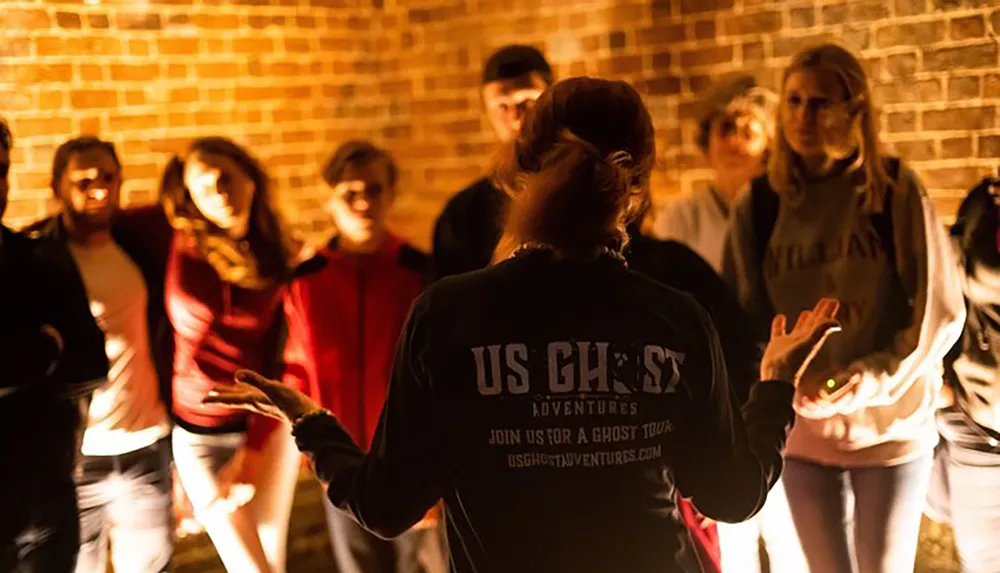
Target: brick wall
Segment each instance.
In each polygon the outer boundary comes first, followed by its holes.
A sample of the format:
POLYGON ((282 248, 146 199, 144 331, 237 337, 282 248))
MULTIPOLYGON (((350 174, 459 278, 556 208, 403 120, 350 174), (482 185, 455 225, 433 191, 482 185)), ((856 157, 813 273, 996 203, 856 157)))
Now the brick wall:
POLYGON ((152 201, 161 165, 191 137, 219 132, 249 144, 267 163, 293 220, 302 227, 317 226, 318 166, 335 144, 353 136, 370 136, 394 149, 404 166, 404 191, 393 221, 403 234, 426 246, 432 219, 447 196, 488 167, 493 147, 492 133, 480 112, 477 85, 479 63, 496 45, 518 41, 545 47, 560 75, 597 74, 630 79, 646 93, 659 129, 662 169, 655 180, 658 198, 693 188, 708 176, 694 145, 693 96, 717 75, 747 69, 773 87, 790 55, 808 41, 836 37, 862 51, 876 80, 885 138, 922 173, 946 216, 952 213, 963 190, 997 164, 1000 153, 1000 68, 996 36, 1000 28, 1000 11, 988 0, 779 1, 747 0, 4 0, 0 6, 0 110, 12 120, 18 140, 9 222, 20 225, 48 210, 47 174, 53 147, 70 133, 97 133, 118 143, 126 164, 126 200, 134 203, 152 201))

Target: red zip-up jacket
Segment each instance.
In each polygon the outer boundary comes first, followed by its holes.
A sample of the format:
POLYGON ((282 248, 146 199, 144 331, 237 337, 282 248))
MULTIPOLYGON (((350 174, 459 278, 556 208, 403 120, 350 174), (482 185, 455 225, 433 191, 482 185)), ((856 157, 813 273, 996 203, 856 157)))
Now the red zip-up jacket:
POLYGON ((363 256, 337 251, 335 242, 320 251, 316 257, 302 265, 286 294, 284 305, 288 329, 285 351, 285 383, 305 393, 323 407, 332 411, 356 441, 367 448, 371 441, 385 400, 396 343, 412 303, 421 290, 428 257, 391 234, 377 252, 363 256))
POLYGON ((259 290, 243 288, 224 282, 212 266, 196 254, 185 235, 177 233, 171 250, 166 274, 165 297, 166 309, 174 329, 175 344, 173 390, 173 406, 176 423, 188 431, 205 434, 247 431, 247 448, 261 450, 267 437, 278 426, 271 419, 217 406, 203 406, 200 401, 219 383, 231 383, 236 371, 243 368, 273 376, 277 373, 279 328, 278 318, 283 287, 279 284, 259 290))

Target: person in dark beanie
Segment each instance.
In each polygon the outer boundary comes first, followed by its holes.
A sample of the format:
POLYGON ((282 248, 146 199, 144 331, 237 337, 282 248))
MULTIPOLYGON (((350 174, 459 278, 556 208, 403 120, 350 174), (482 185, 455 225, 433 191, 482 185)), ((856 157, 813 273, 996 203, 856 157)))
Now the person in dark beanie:
MULTIPOLYGON (((500 235, 500 229, 507 202, 504 194, 495 187, 488 177, 483 177, 450 199, 435 223, 433 238, 433 273, 436 278, 477 270, 489 264, 500 235)), ((539 96, 553 82, 553 73, 543 54, 533 47, 520 45, 510 45, 499 49, 488 58, 483 68, 481 93, 486 114, 500 142, 507 143, 515 138, 525 114, 539 96)))
MULTIPOLYGON (((75 272, 67 252, 54 242, 30 238, 0 226, 0 313, 0 364, 4 365, 0 383, 0 502, 3 512, 0 522, 0 571, 20 573, 72 573, 76 565, 80 535, 76 493, 73 475, 90 393, 104 382, 109 370, 103 334, 91 314, 84 288, 72 279, 75 272)), ((6 124, 0 121, 0 217, 7 206, 11 137, 6 124)))

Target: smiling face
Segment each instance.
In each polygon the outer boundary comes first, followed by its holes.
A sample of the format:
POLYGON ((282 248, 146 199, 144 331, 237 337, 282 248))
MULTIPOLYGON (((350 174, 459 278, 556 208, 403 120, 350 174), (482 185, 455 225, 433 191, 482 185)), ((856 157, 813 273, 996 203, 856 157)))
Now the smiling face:
POLYGON ((195 152, 185 160, 184 183, 194 204, 206 219, 218 227, 236 236, 243 236, 249 228, 249 221, 255 190, 255 184, 249 175, 241 169, 233 159, 220 154, 195 152))
POLYGON ((75 152, 70 158, 65 169, 56 185, 56 194, 64 210, 72 219, 78 225, 93 231, 101 231, 110 228, 112 218, 118 210, 121 184, 121 169, 114 157, 104 149, 92 148, 75 152))

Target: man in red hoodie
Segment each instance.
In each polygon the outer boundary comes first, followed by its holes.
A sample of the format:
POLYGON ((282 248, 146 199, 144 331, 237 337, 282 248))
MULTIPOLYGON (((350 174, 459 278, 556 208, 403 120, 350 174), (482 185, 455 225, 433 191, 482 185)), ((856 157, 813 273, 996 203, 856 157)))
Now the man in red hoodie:
MULTIPOLYGON (((329 161, 322 175, 332 191, 325 206, 338 230, 338 237, 298 269, 284 302, 289 331, 285 354, 285 382, 309 395, 312 399, 333 412, 358 443, 369 448, 385 399, 396 342, 411 305, 422 288, 428 257, 388 231, 386 221, 396 191, 397 167, 388 152, 362 140, 343 144, 329 161)), ((436 573, 444 570, 443 550, 434 514, 400 537, 388 542, 367 532, 348 516, 327 503, 328 524, 339 573, 436 573)))

